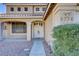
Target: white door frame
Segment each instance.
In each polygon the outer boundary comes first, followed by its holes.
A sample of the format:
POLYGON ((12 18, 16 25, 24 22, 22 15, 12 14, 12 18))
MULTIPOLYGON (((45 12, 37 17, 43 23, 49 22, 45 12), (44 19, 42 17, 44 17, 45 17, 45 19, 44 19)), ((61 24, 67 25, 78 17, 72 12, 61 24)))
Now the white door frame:
POLYGON ((32 23, 32 38, 44 38, 44 33, 45 31, 44 31, 44 22, 41 21, 36 21, 32 23), (40 32, 38 33, 38 36, 37 33, 40 30, 41 25, 36 25, 36 28, 33 27, 33 26, 35 26, 34 23, 40 23, 40 24, 42 23, 42 29, 41 29, 42 33, 40 34, 40 32), (35 29, 37 29, 36 35, 35 34, 34 32, 35 32, 35 29), (38 26, 40 26, 39 28, 37 28, 38 26), (40 35, 39 34, 40 34, 40 35), (37 35, 37 36, 36 35, 37 35))

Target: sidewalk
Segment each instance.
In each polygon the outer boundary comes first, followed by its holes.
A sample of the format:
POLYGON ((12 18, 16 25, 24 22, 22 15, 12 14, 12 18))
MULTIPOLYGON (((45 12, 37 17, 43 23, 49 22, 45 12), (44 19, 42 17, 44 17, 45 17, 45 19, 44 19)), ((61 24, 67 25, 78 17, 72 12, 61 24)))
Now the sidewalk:
POLYGON ((45 56, 46 55, 45 52, 42 40, 37 40, 39 39, 35 40, 34 40, 32 48, 30 54, 30 56, 45 56))

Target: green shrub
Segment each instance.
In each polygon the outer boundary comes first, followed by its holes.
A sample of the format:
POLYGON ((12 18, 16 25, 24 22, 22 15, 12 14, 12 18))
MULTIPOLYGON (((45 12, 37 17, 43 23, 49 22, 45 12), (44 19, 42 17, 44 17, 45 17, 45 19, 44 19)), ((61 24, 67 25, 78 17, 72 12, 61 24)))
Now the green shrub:
POLYGON ((53 36, 56 40, 54 42, 54 48, 53 55, 64 56, 79 56, 79 24, 68 24, 66 25, 61 25, 57 27, 54 28, 54 31, 53 36))

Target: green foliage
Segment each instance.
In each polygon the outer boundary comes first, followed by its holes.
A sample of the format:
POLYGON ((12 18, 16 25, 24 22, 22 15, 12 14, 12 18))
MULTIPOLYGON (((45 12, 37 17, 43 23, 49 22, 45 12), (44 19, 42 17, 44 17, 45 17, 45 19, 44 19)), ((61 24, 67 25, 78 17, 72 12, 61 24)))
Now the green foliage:
POLYGON ((54 50, 53 54, 55 55, 62 56, 79 56, 79 24, 68 24, 66 25, 61 25, 57 27, 54 28, 54 30, 53 37, 57 39, 54 41, 54 50))

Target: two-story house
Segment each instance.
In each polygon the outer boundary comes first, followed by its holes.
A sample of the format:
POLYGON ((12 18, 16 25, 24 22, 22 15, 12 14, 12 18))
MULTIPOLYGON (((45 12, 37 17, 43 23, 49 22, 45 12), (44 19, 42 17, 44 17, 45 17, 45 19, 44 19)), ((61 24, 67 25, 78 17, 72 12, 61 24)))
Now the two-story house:
POLYGON ((30 41, 34 39, 41 38, 41 39, 45 39, 49 46, 50 45, 52 48, 52 44, 54 40, 54 38, 52 38, 53 27, 54 28, 56 26, 65 24, 78 23, 79 23, 79 4, 75 3, 65 3, 67 4, 59 3, 48 3, 50 4, 44 3, 29 3, 31 4, 27 3, 17 3, 19 4, 15 3, 11 4, 12 3, 6 3, 6 13, 4 14, 0 14, 0 40, 4 40, 2 39, 9 40, 15 40, 13 39, 20 40, 25 40, 30 41))
POLYGON ((6 13, 4 14, 0 14, 0 40, 4 39, 8 40, 7 39, 9 40, 13 39, 20 40, 20 39, 29 41, 33 39, 34 38, 40 38, 44 39, 44 29, 45 31, 44 26, 45 25, 43 19, 42 19, 45 12, 47 8, 47 4, 41 3, 43 4, 39 3, 34 3, 36 4, 32 3, 26 3, 22 4, 24 3, 18 3, 20 4, 15 3, 11 4, 12 3, 8 3, 4 4, 6 5, 6 13))

